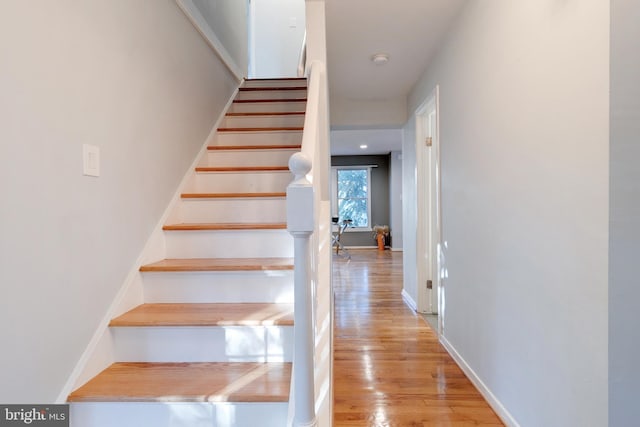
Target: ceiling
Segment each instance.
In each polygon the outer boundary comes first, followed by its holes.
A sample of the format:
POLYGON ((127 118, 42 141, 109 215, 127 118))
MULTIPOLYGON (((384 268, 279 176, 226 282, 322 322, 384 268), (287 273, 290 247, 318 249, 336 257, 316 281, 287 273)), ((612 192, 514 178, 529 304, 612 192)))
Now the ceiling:
MULTIPOLYGON (((368 128, 366 117, 353 116, 360 111, 365 115, 368 102, 379 111, 381 103, 405 107, 400 116, 406 118, 406 98, 411 89, 423 73, 447 30, 466 0, 326 0, 327 54, 331 111, 350 112, 351 116, 340 119, 340 128, 368 128), (375 65, 370 58, 377 53, 386 53, 390 60, 384 65, 375 65)), ((345 154, 343 149, 333 146, 345 142, 346 133, 332 143, 332 153, 337 150, 345 154)), ((386 124, 371 119, 370 127, 379 127, 386 124)), ((349 141, 350 146, 359 147, 356 141, 349 141)), ((332 112, 332 124, 338 123, 332 112)), ((353 154, 360 153, 361 149, 357 148, 353 154)), ((361 135, 356 134, 352 138, 359 139, 361 135)))
POLYGON ((355 129, 351 130, 331 130, 331 155, 365 155, 386 154, 392 151, 401 151, 402 141, 402 129, 355 129), (367 146, 365 149, 359 147, 363 144, 367 146))

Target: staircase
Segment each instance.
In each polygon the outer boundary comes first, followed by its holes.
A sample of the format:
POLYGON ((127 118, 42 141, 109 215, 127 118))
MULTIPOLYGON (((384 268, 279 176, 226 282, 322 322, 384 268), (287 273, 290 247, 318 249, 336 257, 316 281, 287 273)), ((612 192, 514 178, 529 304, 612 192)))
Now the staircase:
POLYGON ((300 148, 306 100, 306 80, 302 79, 246 80, 223 120, 215 138, 189 180, 171 217, 179 219, 164 226, 166 258, 140 267, 144 290, 144 303, 113 319, 109 326, 115 349, 115 363, 67 396, 71 406, 71 425, 79 427, 127 426, 242 426, 281 427, 287 424, 293 341, 293 245, 286 227, 285 190, 292 177, 287 166, 288 158, 300 148))

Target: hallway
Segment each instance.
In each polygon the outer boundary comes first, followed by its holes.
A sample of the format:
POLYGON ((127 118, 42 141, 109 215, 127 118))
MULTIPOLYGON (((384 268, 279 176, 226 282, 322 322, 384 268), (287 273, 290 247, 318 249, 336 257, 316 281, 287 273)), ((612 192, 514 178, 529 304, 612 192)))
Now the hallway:
POLYGON ((476 389, 438 342, 436 335, 421 316, 415 314, 402 300, 402 252, 362 250, 351 252, 351 261, 334 256, 335 326, 334 365, 334 423, 335 427, 360 426, 374 427, 475 426, 503 426, 501 422, 476 389))

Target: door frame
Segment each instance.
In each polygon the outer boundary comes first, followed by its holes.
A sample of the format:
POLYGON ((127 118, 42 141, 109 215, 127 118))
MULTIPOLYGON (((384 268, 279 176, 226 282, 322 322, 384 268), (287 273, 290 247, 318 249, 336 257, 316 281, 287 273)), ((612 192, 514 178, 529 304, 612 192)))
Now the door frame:
POLYGON ((441 244, 442 240, 441 187, 440 134, 439 86, 436 87, 415 112, 416 126, 416 185, 417 219, 416 259, 417 273, 417 310, 422 313, 438 314, 438 333, 443 334, 443 316, 444 304, 441 274, 441 244), (431 147, 426 147, 426 138, 429 134, 429 117, 434 114, 431 147), (427 290, 427 280, 432 280, 432 290, 427 290))

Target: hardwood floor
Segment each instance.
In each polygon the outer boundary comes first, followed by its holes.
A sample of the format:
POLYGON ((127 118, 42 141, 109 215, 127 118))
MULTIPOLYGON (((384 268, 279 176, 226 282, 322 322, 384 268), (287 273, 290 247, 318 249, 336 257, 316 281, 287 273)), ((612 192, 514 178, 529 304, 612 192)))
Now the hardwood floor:
POLYGON ((357 251, 351 250, 351 261, 334 256, 335 324, 334 359, 334 423, 335 427, 360 426, 380 427, 467 426, 504 426, 498 417, 440 344, 436 335, 423 318, 408 308, 402 299, 402 252, 365 250, 357 251))

